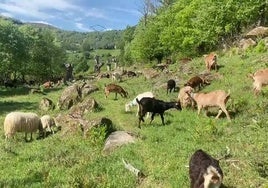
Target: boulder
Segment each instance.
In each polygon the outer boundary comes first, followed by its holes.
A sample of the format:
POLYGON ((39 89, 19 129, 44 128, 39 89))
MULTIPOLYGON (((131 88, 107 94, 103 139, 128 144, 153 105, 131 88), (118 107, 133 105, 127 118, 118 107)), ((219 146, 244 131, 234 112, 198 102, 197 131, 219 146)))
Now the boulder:
POLYGON ((43 111, 47 111, 52 110, 55 108, 55 105, 51 99, 44 97, 43 97, 39 104, 39 109, 43 111))
POLYGON ((90 83, 85 83, 81 88, 82 99, 83 98, 84 98, 88 95, 94 92, 99 90, 99 88, 97 86, 90 83))
POLYGON ((240 40, 239 44, 240 48, 243 48, 241 49, 245 50, 250 47, 253 46, 255 46, 257 43, 253 40, 250 38, 246 39, 244 39, 240 40))
POLYGON ((126 144, 133 143, 136 141, 136 137, 132 134, 128 132, 124 131, 114 131, 116 132, 112 132, 108 137, 105 142, 104 149, 103 147, 103 152, 108 153, 112 152, 116 148, 126 144))
POLYGON ((260 27, 257 27, 253 29, 246 34, 246 37, 250 37, 263 38, 268 36, 268 27, 258 26, 260 27))
POLYGON ((93 111, 97 108, 98 108, 99 105, 98 104, 95 100, 96 99, 90 98, 92 97, 88 97, 83 100, 83 101, 72 107, 71 106, 70 112, 69 114, 76 117, 83 117, 84 113, 88 112, 92 112, 93 111))
POLYGON ((62 93, 59 99, 58 103, 57 107, 58 106, 60 110, 67 110, 71 108, 74 105, 81 101, 82 97, 81 94, 81 90, 78 84, 73 84, 65 89, 62 93))

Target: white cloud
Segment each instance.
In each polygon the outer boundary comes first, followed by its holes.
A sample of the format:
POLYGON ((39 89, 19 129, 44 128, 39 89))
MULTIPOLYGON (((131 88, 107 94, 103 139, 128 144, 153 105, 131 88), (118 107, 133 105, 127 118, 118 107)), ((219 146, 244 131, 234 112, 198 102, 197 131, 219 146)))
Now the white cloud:
POLYGON ((106 17, 103 12, 99 9, 93 8, 90 9, 86 11, 83 12, 85 12, 85 16, 87 17, 100 18, 106 19, 106 17))
POLYGON ((94 31, 94 30, 87 27, 82 23, 75 23, 76 26, 79 30, 87 32, 91 32, 94 31))
POLYGON ((0 15, 5 16, 3 17, 8 17, 12 18, 15 17, 11 14, 7 12, 4 12, 0 13, 0 15))

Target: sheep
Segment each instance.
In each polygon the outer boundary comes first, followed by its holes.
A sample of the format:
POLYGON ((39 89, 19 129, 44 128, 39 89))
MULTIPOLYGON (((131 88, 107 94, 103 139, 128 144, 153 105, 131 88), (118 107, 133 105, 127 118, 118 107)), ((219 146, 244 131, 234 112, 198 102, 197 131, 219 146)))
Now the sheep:
POLYGON ((143 118, 147 112, 152 112, 150 124, 153 121, 155 114, 160 114, 163 126, 165 124, 164 121, 164 116, 163 116, 165 111, 171 108, 176 108, 177 110, 181 110, 181 108, 180 103, 176 102, 164 102, 164 101, 153 98, 147 97, 145 97, 140 100, 136 99, 137 102, 139 106, 139 122, 138 127, 141 128, 140 125, 141 121, 145 122, 143 118))
POLYGON ((54 134, 54 130, 51 128, 54 126, 56 126, 54 119, 55 118, 53 118, 49 115, 44 115, 40 118, 44 133, 44 137, 46 137, 46 136, 47 129, 50 133, 51 131, 53 135, 54 134))
POLYGON ((230 89, 227 94, 224 90, 216 90, 208 93, 195 93, 185 92, 196 102, 198 110, 198 115, 199 115, 202 108, 204 108, 206 111, 206 115, 207 113, 207 108, 210 107, 218 107, 220 108, 218 113, 216 117, 217 120, 223 111, 226 114, 227 118, 229 121, 231 120, 228 112, 226 109, 226 104, 228 100, 230 97, 230 89))
MULTIPOLYGON (((136 99, 140 100, 144 97, 147 97, 154 98, 154 96, 152 92, 145 92, 140 94, 139 94, 131 101, 125 104, 125 111, 128 112, 130 111, 130 107, 135 106, 136 106, 136 105, 138 106, 137 110, 136 116, 138 116, 139 109, 139 105, 138 105, 137 104, 137 103, 136 99)), ((149 114, 148 112, 147 116, 149 114)))
POLYGON ((194 105, 194 101, 192 99, 186 92, 189 92, 190 93, 194 91, 194 89, 193 88, 189 86, 184 86, 186 87, 181 88, 178 95, 178 102, 180 102, 182 108, 185 108, 190 106, 193 107, 194 105))
POLYGON ((190 185, 191 188, 218 188, 221 186, 223 179, 223 172, 219 164, 219 161, 215 159, 205 152, 203 150, 199 149, 191 156, 189 163, 189 167, 190 185))
POLYGON ((175 91, 176 84, 175 80, 171 79, 167 81, 167 94, 170 93, 171 93, 172 89, 174 93, 175 91))
POLYGON ((115 99, 117 99, 117 93, 119 93, 123 98, 127 98, 128 96, 128 92, 124 90, 121 86, 114 84, 107 84, 109 85, 105 86, 104 93, 105 91, 105 98, 107 99, 108 96, 110 92, 114 92, 115 94, 115 99))
POLYGON ((217 72, 217 54, 213 53, 211 53, 207 55, 204 55, 205 64, 208 71, 210 72, 213 67, 217 72))
POLYGON ((264 86, 268 85, 268 69, 261 69, 257 71, 253 74, 249 74, 248 76, 252 78, 254 80, 253 85, 253 90, 255 95, 257 95, 261 92, 262 86, 264 86))
POLYGON ((195 89, 198 87, 198 90, 202 89, 200 88, 202 87, 206 84, 209 85, 210 83, 206 80, 203 78, 199 76, 195 76, 191 78, 187 81, 188 82, 183 85, 185 86, 189 86, 195 89))
POLYGON ((29 113, 21 112, 12 112, 8 114, 7 114, 4 121, 4 129, 6 140, 11 137, 15 137, 14 136, 16 132, 25 132, 25 139, 27 142, 27 133, 31 133, 31 135, 30 142, 32 139, 32 133, 37 131, 38 129, 40 135, 43 135, 43 129, 40 118, 39 118, 37 114, 28 112, 29 113))

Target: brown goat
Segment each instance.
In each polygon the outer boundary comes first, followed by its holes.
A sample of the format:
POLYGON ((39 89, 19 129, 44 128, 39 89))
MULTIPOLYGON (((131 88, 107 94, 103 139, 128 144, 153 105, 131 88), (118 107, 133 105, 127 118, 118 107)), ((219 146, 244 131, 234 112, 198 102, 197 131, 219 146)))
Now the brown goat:
POLYGON ((257 95, 261 92, 262 86, 264 86, 268 85, 268 69, 261 69, 257 71, 253 74, 249 74, 248 76, 252 78, 254 80, 253 85, 253 90, 255 95, 257 95))
POLYGON ((217 55, 215 53, 211 53, 207 55, 204 55, 205 64, 208 71, 210 72, 213 67, 217 72, 217 55))
POLYGON ((189 106, 193 107, 194 106, 194 102, 193 99, 186 93, 191 93, 195 90, 193 88, 189 86, 184 86, 186 87, 181 88, 178 95, 178 100, 180 103, 182 108, 191 107, 189 106))
POLYGON ((117 99, 117 93, 119 93, 123 98, 127 98, 128 94, 128 92, 124 90, 121 86, 114 84, 107 84, 109 85, 105 86, 104 93, 105 91, 105 97, 107 100, 108 95, 112 92, 116 93, 115 94, 115 99, 117 99))
POLYGON ((44 88, 52 88, 53 86, 53 82, 49 81, 48 81, 43 84, 44 88))
POLYGON ((192 78, 188 80, 186 84, 183 85, 185 86, 189 86, 195 89, 198 87, 198 90, 202 89, 200 88, 202 87, 206 84, 209 85, 210 83, 205 79, 199 76, 196 76, 192 77, 192 78))
POLYGON ((207 108, 210 107, 218 107, 220 108, 218 113, 216 117, 216 120, 221 115, 222 111, 226 114, 228 120, 230 120, 230 117, 228 112, 226 109, 226 104, 228 100, 230 97, 230 90, 227 94, 224 90, 218 90, 207 93, 193 93, 187 92, 187 93, 197 104, 198 111, 198 115, 199 115, 202 108, 204 108, 206 111, 206 115, 207 113, 207 108))

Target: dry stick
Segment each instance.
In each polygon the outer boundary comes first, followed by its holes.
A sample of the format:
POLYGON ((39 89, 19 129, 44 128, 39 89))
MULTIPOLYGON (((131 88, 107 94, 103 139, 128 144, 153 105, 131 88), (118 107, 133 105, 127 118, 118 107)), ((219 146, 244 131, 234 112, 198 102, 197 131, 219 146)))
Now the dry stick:
POLYGON ((135 174, 138 178, 142 178, 142 180, 145 176, 140 170, 136 168, 132 165, 129 163, 127 163, 123 158, 122 160, 123 162, 126 169, 127 169, 131 172, 135 174))

